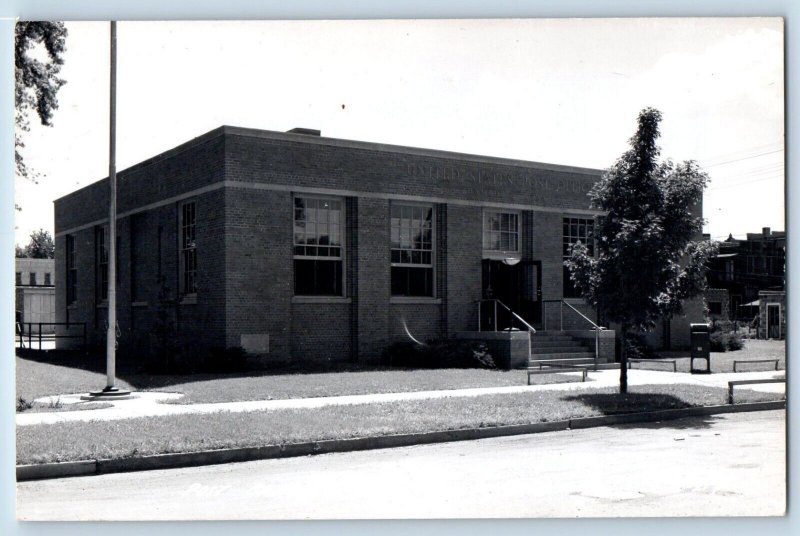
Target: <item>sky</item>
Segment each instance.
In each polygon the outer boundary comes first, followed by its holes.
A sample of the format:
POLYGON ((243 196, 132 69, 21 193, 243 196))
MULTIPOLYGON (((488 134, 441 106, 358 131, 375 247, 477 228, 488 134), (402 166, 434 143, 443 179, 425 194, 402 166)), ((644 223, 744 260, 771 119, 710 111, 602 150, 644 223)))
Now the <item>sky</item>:
MULTIPOLYGON (((640 110, 650 105, 663 112, 661 154, 676 161, 696 159, 712 178, 704 197, 705 232, 718 239, 761 231, 762 227, 784 230, 784 110, 783 25, 780 19, 729 18, 665 19, 552 19, 211 22, 118 22, 117 169, 122 170, 223 124, 279 131, 300 127, 319 129, 324 136, 604 169, 626 150, 640 110)), ((37 182, 16 178, 16 243, 25 244, 34 229, 53 229, 52 200, 108 176, 109 23, 105 22, 69 22, 62 88, 52 127, 33 126, 25 136, 27 163, 42 175, 37 182)))

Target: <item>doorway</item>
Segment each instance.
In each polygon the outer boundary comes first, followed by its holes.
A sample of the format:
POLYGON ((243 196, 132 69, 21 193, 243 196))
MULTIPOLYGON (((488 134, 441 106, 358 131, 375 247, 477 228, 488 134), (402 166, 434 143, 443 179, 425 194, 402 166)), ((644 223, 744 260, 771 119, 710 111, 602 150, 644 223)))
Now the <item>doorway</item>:
POLYGON ((781 339, 781 333, 780 304, 767 304, 767 328, 766 339, 781 339))
MULTIPOLYGON (((525 261, 509 264, 502 260, 484 259, 482 263, 482 298, 486 300, 495 299, 500 301, 530 324, 537 326, 541 323, 541 261, 525 261)), ((498 330, 506 329, 514 324, 511 316, 504 308, 498 306, 497 317, 497 327, 493 324, 495 315, 494 306, 481 307, 481 324, 485 329, 498 330)), ((516 328, 520 327, 517 322, 516 328)))

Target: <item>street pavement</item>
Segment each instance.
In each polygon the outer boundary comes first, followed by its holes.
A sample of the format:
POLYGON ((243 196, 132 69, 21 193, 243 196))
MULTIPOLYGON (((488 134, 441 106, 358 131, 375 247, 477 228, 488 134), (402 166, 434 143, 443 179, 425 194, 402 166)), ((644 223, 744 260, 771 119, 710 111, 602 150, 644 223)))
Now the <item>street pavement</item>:
MULTIPOLYGON (((127 400, 112 401, 113 407, 89 410, 27 413, 16 413, 16 424, 20 426, 96 420, 112 420, 150 416, 211 413, 223 411, 232 412, 258 411, 291 408, 315 408, 331 405, 360 404, 448 397, 471 396, 539 391, 588 390, 606 387, 619 387, 619 369, 590 371, 588 381, 540 385, 532 385, 412 392, 386 393, 279 400, 262 400, 222 403, 186 404, 165 404, 160 402, 179 399, 182 395, 178 393, 136 392, 134 398, 127 400)), ((774 372, 719 373, 703 375, 636 369, 628 370, 628 381, 630 386, 653 384, 690 384, 727 388, 729 380, 761 379, 785 377, 784 371, 774 372)), ((49 396, 40 400, 46 403, 57 397, 62 405, 81 404, 80 395, 49 396)), ((785 384, 760 384, 746 387, 767 392, 785 392, 785 384)))
POLYGON ((369 451, 343 453, 201 467, 17 483, 17 514, 23 520, 307 519, 569 517, 668 516, 780 516, 785 511, 786 485, 785 410, 717 415, 660 422, 636 424, 369 451))

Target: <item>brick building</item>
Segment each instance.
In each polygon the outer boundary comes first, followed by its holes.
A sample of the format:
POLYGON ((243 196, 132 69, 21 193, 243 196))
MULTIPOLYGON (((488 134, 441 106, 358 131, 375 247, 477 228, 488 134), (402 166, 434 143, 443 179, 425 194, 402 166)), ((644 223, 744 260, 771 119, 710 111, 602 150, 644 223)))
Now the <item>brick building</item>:
MULTIPOLYGON (((121 351, 148 352, 165 329, 182 348, 237 347, 277 360, 376 361, 387 344, 411 335, 424 340, 478 329, 478 299, 498 298, 538 328, 586 329, 585 320, 562 310, 560 299, 574 295, 564 275, 563 260, 568 244, 587 238, 597 212, 589 209, 588 191, 602 174, 598 170, 326 138, 307 128, 282 133, 223 126, 118 174, 118 317, 121 351)), ((55 295, 58 321, 86 322, 91 340, 104 345, 106 310, 108 181, 104 179, 55 201, 56 270, 62 282, 55 295)), ((568 300, 593 320, 597 315, 578 298, 568 300)))
POLYGON ((785 287, 786 233, 782 231, 774 231, 765 226, 760 233, 747 233, 746 239, 736 239, 730 236, 724 241, 718 243, 719 249, 718 255, 710 260, 707 278, 709 287, 717 289, 725 289, 729 292, 728 318, 733 320, 751 321, 758 312, 758 302, 761 290, 782 291, 785 287))

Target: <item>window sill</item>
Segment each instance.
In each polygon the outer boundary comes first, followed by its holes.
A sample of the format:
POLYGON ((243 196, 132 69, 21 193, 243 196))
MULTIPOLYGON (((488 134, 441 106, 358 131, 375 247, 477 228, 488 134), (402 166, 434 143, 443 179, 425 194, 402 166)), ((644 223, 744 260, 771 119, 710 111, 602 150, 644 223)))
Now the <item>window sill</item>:
POLYGON ((108 308, 108 302, 105 300, 96 305, 97 308, 108 308))
POLYGON ((68 304, 67 307, 68 310, 74 310, 78 309, 78 304, 75 302, 68 304))
POLYGON ((389 299, 391 304, 430 304, 437 305, 442 303, 442 300, 439 298, 420 296, 393 296, 389 299))
POLYGON ((338 296, 292 296, 292 303, 296 303, 301 304, 305 303, 312 304, 319 303, 342 304, 347 304, 351 303, 351 298, 338 296))
POLYGON ((136 302, 132 302, 131 305, 133 307, 147 307, 149 306, 149 302, 145 301, 134 301, 136 302))
POLYGON ((181 305, 196 305, 197 303, 197 295, 195 294, 189 294, 191 295, 187 295, 183 296, 179 303, 181 305))

